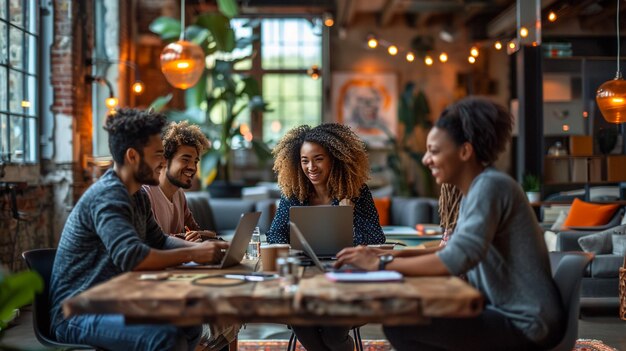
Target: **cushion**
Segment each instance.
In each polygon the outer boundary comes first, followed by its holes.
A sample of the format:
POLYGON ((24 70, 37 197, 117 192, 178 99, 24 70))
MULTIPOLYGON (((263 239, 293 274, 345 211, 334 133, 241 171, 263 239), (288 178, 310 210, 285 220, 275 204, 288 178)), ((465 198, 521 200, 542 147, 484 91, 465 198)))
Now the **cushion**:
POLYGON ((620 205, 616 204, 596 204, 588 203, 578 199, 574 199, 567 218, 564 223, 564 227, 575 226, 594 226, 606 224, 611 218, 620 205))
POLYGON ((578 242, 581 247, 583 251, 593 253, 597 255, 600 254, 610 254, 612 251, 612 244, 611 237, 612 233, 608 231, 604 231, 598 233, 584 236, 579 238, 578 242))
POLYGON ((620 234, 614 234, 611 236, 612 240, 612 247, 613 245, 612 251, 613 255, 616 255, 624 257, 626 254, 626 235, 620 234))
POLYGON ((390 207, 391 201, 389 197, 382 198, 374 198, 374 204, 378 213, 380 226, 390 225, 390 207))
POLYGON ((614 251, 612 235, 625 235, 626 239, 626 225, 621 225, 593 234, 584 236, 579 238, 578 242, 582 249, 586 252, 591 252, 595 254, 610 254, 614 251))
POLYGON ((553 224, 550 229, 555 232, 558 232, 562 230, 563 229, 563 225, 567 217, 568 213, 569 212, 564 211, 560 211, 559 215, 553 224))

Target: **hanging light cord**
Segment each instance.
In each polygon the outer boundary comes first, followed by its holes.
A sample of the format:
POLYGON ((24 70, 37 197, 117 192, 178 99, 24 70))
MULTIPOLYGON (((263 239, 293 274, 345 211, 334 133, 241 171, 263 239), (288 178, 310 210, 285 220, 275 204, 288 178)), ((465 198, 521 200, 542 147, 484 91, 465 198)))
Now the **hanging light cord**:
MULTIPOLYGON (((185 11, 184 13, 185 5, 185 0, 181 0, 181 26, 180 41, 181 41, 185 40, 185 11)), ((619 17, 619 12, 618 15, 619 17)), ((618 51, 619 53, 619 48, 618 51)), ((618 70, 619 72, 619 67, 618 70)))
POLYGON ((620 68, 620 29, 619 25, 620 25, 619 19, 620 15, 620 1, 622 0, 617 0, 617 12, 616 21, 617 43, 617 66, 616 79, 621 79, 622 77, 621 71, 620 68))

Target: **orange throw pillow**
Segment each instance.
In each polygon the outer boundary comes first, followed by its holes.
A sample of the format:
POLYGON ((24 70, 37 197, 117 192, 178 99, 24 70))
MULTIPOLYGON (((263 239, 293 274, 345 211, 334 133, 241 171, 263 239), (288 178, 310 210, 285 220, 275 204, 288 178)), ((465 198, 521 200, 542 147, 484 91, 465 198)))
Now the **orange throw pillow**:
POLYGON ((390 224, 390 200, 389 196, 384 198, 374 198, 374 202, 379 218, 379 222, 381 226, 385 226, 390 224))
POLYGON ((575 226, 597 226, 606 224, 612 217, 620 205, 618 204, 608 204, 604 205, 600 204, 594 204, 585 202, 576 198, 573 202, 568 215, 563 225, 564 227, 575 226))

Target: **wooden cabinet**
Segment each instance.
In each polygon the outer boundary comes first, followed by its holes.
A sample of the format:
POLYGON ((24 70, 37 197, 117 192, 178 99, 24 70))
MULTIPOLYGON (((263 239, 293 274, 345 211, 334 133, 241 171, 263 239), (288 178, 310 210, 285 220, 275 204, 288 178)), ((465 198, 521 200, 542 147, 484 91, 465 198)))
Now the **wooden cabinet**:
POLYGON ((620 155, 599 156, 545 156, 544 161, 544 183, 549 185, 552 184, 570 184, 574 183, 585 184, 597 184, 621 182, 626 181, 626 156, 620 155))

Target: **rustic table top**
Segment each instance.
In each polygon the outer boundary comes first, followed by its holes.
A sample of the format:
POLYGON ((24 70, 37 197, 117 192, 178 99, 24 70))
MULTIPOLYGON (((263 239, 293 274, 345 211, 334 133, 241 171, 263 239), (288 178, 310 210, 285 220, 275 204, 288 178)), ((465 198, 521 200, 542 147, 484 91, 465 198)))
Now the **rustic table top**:
POLYGON ((215 277, 226 273, 254 271, 258 265, 250 261, 244 261, 241 265, 224 270, 168 270, 166 280, 140 280, 141 275, 147 272, 132 272, 123 274, 65 301, 63 305, 63 311, 67 317, 82 314, 123 314, 129 322, 173 323, 179 325, 191 325, 216 320, 223 322, 268 322, 305 325, 318 324, 353 325, 367 323, 403 324, 424 322, 433 317, 468 317, 478 315, 482 310, 482 298, 479 292, 465 282, 455 277, 407 277, 401 282, 338 283, 329 280, 315 268, 307 268, 299 282, 299 288, 294 292, 286 292, 281 286, 280 279, 257 282, 245 282, 215 277))

